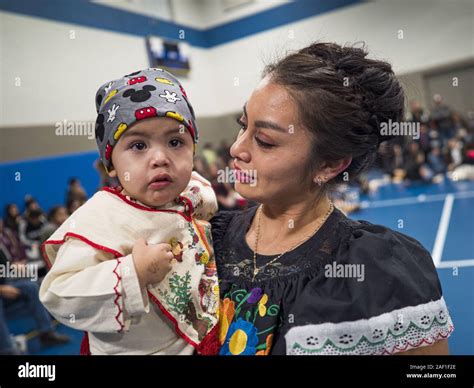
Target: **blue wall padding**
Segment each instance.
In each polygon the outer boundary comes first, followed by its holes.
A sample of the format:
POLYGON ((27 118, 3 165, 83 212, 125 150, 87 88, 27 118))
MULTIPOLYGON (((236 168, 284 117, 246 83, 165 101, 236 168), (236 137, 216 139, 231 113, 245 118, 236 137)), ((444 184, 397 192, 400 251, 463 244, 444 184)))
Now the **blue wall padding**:
POLYGON ((68 181, 71 177, 79 178, 89 197, 99 188, 100 180, 99 175, 93 164, 98 157, 96 150, 88 152, 78 153, 31 160, 11 162, 0 164, 0 178, 3 186, 0 192, 0 215, 4 218, 4 208, 7 203, 16 203, 22 212, 24 208, 24 198, 26 194, 31 194, 39 203, 42 209, 47 211, 54 205, 64 204, 65 200, 68 181))

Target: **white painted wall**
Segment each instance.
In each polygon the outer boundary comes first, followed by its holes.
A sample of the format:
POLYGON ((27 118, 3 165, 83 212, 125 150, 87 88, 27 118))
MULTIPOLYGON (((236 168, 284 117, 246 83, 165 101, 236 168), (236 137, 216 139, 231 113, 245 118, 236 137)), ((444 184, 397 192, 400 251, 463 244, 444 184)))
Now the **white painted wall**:
MULTIPOLYGON (((1 75, 4 94, 1 105, 5 113, 0 118, 0 126, 33 125, 45 125, 64 120, 95 120, 95 94, 98 87, 105 82, 122 76, 136 70, 149 67, 145 44, 145 39, 118 33, 89 28, 63 23, 47 21, 35 18, 7 13, 0 13, 0 22, 2 26, 1 45, 3 53, 1 60, 3 67, 1 75), (21 86, 15 86, 19 79, 21 86)), ((201 111, 209 112, 212 105, 207 105, 207 81, 210 73, 205 50, 190 47, 193 64, 193 71, 184 83, 188 94, 194 100, 201 111)))
POLYGON ((221 85, 223 96, 219 102, 219 107, 222 112, 232 112, 240 108, 243 102, 258 81, 264 62, 293 49, 298 49, 316 40, 334 41, 342 44, 347 42, 366 41, 372 57, 389 60, 397 74, 405 74, 433 68, 474 58, 474 3, 467 1, 434 0, 430 1, 407 1, 391 0, 353 6, 254 35, 250 38, 231 42, 211 49, 209 55, 213 62, 221 64, 215 70, 214 78, 222 81, 221 85), (232 83, 235 76, 240 79, 240 87, 234 87, 232 83), (403 30, 403 39, 398 38, 399 30, 403 30))
MULTIPOLYGON (((411 73, 474 57, 472 37, 474 13, 472 1, 430 0, 402 0, 360 4, 277 28, 207 50, 191 47, 192 73, 183 82, 199 117, 211 117, 239 111, 259 79, 264 62, 291 49, 299 48, 317 39, 340 42, 365 40, 375 57, 389 59, 399 74, 411 73), (397 33, 402 28, 405 39, 398 39, 397 33)), ((148 65, 144 39, 122 34, 2 12, 0 12, 1 88, 0 115, 0 127, 49 124, 63 120, 95 120, 94 98, 97 87, 102 83, 148 65), (14 86, 18 76, 22 86, 14 86), (71 30, 76 36, 71 40, 71 30)))

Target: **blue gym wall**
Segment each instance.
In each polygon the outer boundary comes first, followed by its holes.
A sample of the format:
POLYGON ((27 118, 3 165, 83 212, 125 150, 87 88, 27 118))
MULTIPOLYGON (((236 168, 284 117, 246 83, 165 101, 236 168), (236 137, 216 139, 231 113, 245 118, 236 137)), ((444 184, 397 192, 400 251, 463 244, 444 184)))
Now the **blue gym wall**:
POLYGON ((89 151, 80 153, 21 161, 9 162, 0 164, 0 177, 3 187, 0 191, 0 201, 2 218, 5 205, 12 202, 20 206, 20 211, 24 210, 23 199, 26 194, 31 194, 37 199, 42 209, 46 211, 55 205, 64 204, 68 180, 72 177, 79 178, 89 197, 98 189, 100 181, 99 175, 93 164, 98 157, 97 151, 89 151), (19 175, 20 181, 15 180, 19 175))

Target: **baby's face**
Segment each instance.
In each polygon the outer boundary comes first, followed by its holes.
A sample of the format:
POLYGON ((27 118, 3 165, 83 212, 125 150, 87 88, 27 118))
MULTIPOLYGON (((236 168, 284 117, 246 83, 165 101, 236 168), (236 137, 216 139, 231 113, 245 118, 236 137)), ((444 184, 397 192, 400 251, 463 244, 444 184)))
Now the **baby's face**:
POLYGON ((127 194, 146 205, 154 207, 163 205, 177 197, 186 187, 189 182, 193 167, 193 140, 188 130, 177 121, 170 118, 151 118, 137 122, 129 129, 124 132, 115 146, 112 153, 112 166, 109 176, 118 178, 127 194))

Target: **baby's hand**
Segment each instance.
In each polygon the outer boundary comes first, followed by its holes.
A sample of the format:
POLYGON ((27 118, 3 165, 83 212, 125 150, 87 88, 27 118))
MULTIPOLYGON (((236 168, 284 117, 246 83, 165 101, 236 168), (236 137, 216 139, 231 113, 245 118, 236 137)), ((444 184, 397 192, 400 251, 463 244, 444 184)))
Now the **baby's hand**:
POLYGON ((174 258, 171 245, 164 243, 153 245, 148 245, 144 239, 138 239, 135 243, 132 250, 132 256, 141 288, 144 288, 150 284, 156 284, 163 280, 172 267, 171 262, 174 258))

